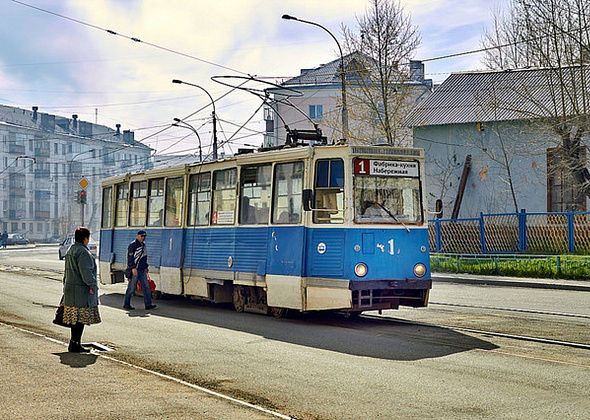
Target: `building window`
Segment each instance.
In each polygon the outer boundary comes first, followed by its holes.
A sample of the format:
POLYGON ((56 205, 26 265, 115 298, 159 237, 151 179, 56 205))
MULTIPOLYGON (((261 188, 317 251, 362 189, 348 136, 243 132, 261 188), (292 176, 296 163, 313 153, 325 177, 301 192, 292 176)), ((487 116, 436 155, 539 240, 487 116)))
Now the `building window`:
POLYGON ((148 208, 148 226, 162 226, 163 222, 164 204, 164 178, 159 179, 153 179, 149 181, 148 208))
POLYGON ((191 175, 189 186, 189 199, 188 222, 188 226, 199 226, 208 224, 211 188, 211 177, 210 173, 204 173, 191 175))
MULTIPOLYGON (((562 158, 562 150, 559 148, 552 148, 547 150, 547 212, 586 211, 586 202, 585 195, 581 192, 578 184, 575 179, 572 172, 562 158)), ((586 166, 586 148, 581 148, 579 159, 581 165, 586 166)))
POLYGON ((271 165, 244 167, 241 171, 241 179, 240 216, 239 220, 240 224, 267 224, 268 220, 271 197, 271 165))
POLYGON ((309 105, 309 117, 312 119, 321 119, 323 114, 323 105, 309 105))

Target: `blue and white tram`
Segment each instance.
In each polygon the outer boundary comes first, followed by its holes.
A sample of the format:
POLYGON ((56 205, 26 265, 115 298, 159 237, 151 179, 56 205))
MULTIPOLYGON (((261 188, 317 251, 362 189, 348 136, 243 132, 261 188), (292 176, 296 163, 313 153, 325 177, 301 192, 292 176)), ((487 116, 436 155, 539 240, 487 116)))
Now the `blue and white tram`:
POLYGON ((150 273, 161 293, 190 296, 218 302, 232 302, 237 311, 256 311, 281 316, 287 308, 300 311, 343 310, 353 314, 375 309, 396 309, 400 306, 423 307, 427 305, 431 285, 427 220, 425 216, 424 155, 421 149, 374 146, 326 145, 311 147, 295 147, 238 155, 227 159, 112 177, 103 182, 103 201, 99 259, 101 283, 122 282, 126 261, 126 248, 140 228, 146 230, 150 273))

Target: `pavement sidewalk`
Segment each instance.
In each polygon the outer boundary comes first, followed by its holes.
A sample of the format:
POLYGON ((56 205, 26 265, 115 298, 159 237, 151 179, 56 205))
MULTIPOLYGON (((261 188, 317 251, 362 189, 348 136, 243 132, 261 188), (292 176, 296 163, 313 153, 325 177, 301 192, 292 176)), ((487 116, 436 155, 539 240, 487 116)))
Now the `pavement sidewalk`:
POLYGON ((0 323, 0 419, 56 419, 93 418, 108 419, 133 418, 141 419, 154 418, 179 419, 184 418, 213 419, 267 419, 271 416, 155 375, 102 357, 95 353, 87 354, 68 353, 66 346, 62 343, 0 323))
POLYGON ((433 285, 438 282, 459 283, 477 285, 486 285, 510 287, 522 287, 548 289, 563 290, 586 291, 590 292, 590 281, 578 280, 553 279, 539 278, 525 278, 497 276, 474 275, 468 274, 446 273, 438 273, 434 272, 432 275, 433 285))

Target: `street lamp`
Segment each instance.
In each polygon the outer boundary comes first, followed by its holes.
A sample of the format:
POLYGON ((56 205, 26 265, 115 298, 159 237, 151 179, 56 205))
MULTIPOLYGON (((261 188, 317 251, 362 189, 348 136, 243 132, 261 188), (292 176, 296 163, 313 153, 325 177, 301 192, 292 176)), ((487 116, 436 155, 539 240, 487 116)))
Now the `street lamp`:
POLYGON ((337 45, 340 53, 340 64, 341 70, 340 74, 341 78, 342 118, 342 126, 343 140, 346 141, 348 134, 348 116, 346 100, 346 80, 344 64, 343 53, 340 44, 335 36, 325 27, 320 24, 314 22, 301 19, 285 14, 281 18, 287 20, 292 20, 308 24, 319 27, 325 31, 333 38, 337 45))
POLYGON ((195 84, 176 79, 171 81, 173 83, 180 84, 184 84, 198 88, 204 91, 209 97, 211 101, 211 104, 213 108, 212 116, 213 122, 213 150, 212 157, 213 155, 213 160, 217 160, 218 154, 217 156, 217 151, 218 145, 217 138, 216 119, 215 102, 212 97, 207 90, 200 86, 195 84))
POLYGON ((199 145, 199 162, 202 162, 202 154, 201 141, 200 136, 198 132, 193 126, 182 120, 178 118, 174 118, 175 123, 172 125, 174 126, 186 128, 191 130, 197 136, 199 145))

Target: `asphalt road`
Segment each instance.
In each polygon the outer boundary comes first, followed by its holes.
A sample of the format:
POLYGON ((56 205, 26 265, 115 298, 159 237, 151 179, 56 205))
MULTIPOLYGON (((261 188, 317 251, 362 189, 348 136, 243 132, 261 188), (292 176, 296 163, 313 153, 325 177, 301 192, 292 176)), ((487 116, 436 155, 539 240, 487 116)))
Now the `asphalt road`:
MULTIPOLYGON (((533 329, 540 334, 553 335, 556 330, 588 329, 588 320, 581 319, 443 306, 417 310, 385 311, 382 319, 364 318, 353 322, 335 314, 296 316, 281 320, 250 314, 237 314, 229 308, 198 303, 183 299, 160 300, 158 309, 149 314, 141 309, 128 313, 121 309, 124 285, 103 286, 101 294, 103 324, 86 329, 84 340, 107 343, 116 349, 113 356, 300 418, 586 418, 590 409, 590 355, 588 351, 458 332, 447 328, 418 326, 396 322, 395 318, 421 320, 438 324, 473 324, 482 329, 533 329)), ((25 255, 0 255, 0 311, 1 321, 66 339, 67 331, 48 323, 62 291, 58 274, 47 273, 43 276, 14 266, 50 266, 51 252, 35 254, 35 261, 29 261, 25 255)), ((430 299, 436 302, 481 304, 500 306, 519 305, 524 308, 548 308, 562 311, 586 313, 588 295, 583 292, 481 287, 445 284, 435 286, 430 299)))

